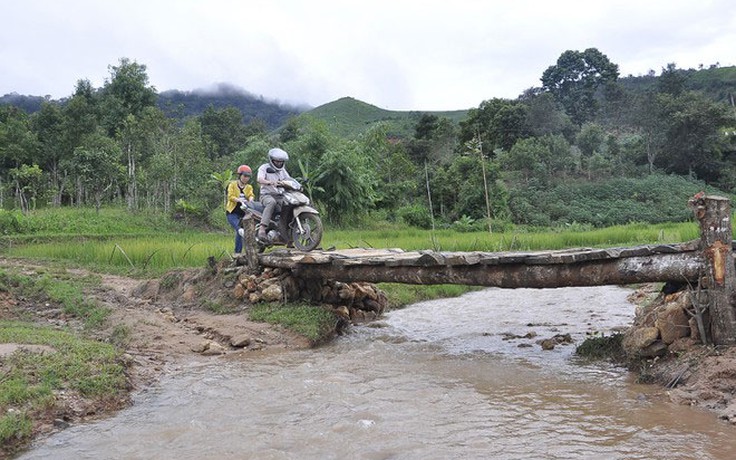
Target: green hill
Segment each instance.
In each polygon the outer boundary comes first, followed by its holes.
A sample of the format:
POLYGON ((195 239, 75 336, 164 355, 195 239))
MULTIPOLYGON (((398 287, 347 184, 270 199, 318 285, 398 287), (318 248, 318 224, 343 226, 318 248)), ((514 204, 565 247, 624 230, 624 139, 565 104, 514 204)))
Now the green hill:
POLYGON ((325 121, 332 132, 340 137, 353 137, 367 130, 373 125, 383 122, 387 123, 389 135, 396 137, 410 137, 414 132, 414 127, 421 116, 425 113, 433 114, 439 117, 445 117, 457 123, 466 116, 468 110, 421 112, 423 111, 394 111, 382 109, 350 97, 345 97, 315 108, 304 113, 319 120, 325 121))
MULTIPOLYGON (((701 92, 715 101, 732 104, 732 99, 736 94, 736 66, 721 67, 711 66, 712 67, 698 70, 692 69, 677 69, 676 72, 682 77, 685 90, 701 92)), ((636 94, 656 90, 661 77, 652 75, 632 76, 619 78, 619 82, 623 88, 636 94)))

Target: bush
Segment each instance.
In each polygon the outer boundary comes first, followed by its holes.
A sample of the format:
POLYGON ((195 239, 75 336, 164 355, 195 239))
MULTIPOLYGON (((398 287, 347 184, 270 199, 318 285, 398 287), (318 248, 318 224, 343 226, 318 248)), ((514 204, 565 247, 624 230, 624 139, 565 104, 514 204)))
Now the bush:
POLYGON ((479 230, 478 226, 478 222, 474 219, 464 214, 461 218, 453 222, 451 228, 456 231, 464 233, 471 232, 479 230))
POLYGON ((655 224, 667 222, 683 222, 692 219, 692 213, 687 206, 688 199, 701 190, 711 193, 724 194, 701 182, 678 176, 660 175, 656 174, 638 178, 615 178, 591 182, 568 180, 549 187, 531 185, 527 187, 518 186, 510 190, 509 206, 513 222, 538 227, 563 227, 569 225, 603 227, 618 225, 634 222, 643 222, 655 224))
POLYGON ((21 233, 23 228, 22 224, 17 213, 8 211, 0 210, 0 234, 7 235, 21 233))
POLYGON ((178 220, 183 220, 188 224, 200 224, 204 226, 209 226, 209 212, 205 207, 188 202, 182 199, 178 199, 175 204, 173 219, 178 220))
POLYGON ((420 205, 413 205, 409 206, 405 206, 397 210, 397 214, 401 220, 402 220, 408 225, 420 228, 427 229, 431 228, 431 216, 428 209, 424 206, 420 205))

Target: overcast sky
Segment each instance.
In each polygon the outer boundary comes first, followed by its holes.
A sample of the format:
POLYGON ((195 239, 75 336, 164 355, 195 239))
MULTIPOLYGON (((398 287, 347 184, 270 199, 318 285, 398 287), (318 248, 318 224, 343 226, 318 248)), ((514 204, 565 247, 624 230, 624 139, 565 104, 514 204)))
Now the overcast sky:
POLYGON ((108 67, 124 56, 146 66, 151 83, 159 92, 171 89, 192 90, 226 82, 268 99, 297 104, 320 105, 347 95, 389 110, 445 110, 470 108, 491 97, 514 98, 527 88, 540 85, 542 71, 555 63, 561 52, 596 47, 618 65, 622 76, 646 74, 651 68, 658 73, 670 61, 683 68, 736 64, 736 8, 730 0, 625 0, 621 1, 515 0, 388 0, 353 1, 291 0, 244 1, 226 0, 0 0, 0 95, 12 92, 57 98, 71 95, 78 79, 88 79, 99 88, 109 76, 108 67))

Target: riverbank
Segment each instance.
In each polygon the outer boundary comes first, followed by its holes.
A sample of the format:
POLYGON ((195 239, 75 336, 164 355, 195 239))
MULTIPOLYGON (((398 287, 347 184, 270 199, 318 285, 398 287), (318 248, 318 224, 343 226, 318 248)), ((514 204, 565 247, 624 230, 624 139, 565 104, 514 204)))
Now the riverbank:
MULTIPOLYGON (((7 414, 0 422, 0 458, 21 448, 33 439, 65 428, 71 424, 107 415, 129 405, 131 393, 144 389, 159 379, 171 364, 223 355, 236 359, 314 347, 329 340, 350 322, 364 320, 371 312, 356 313, 353 307, 323 307, 301 303, 282 304, 280 292, 271 302, 261 297, 274 294, 265 291, 278 279, 279 273, 269 270, 255 278, 239 274, 232 267, 218 264, 202 269, 183 269, 170 272, 160 278, 139 279, 28 260, 0 258, 0 391, 3 395, 12 392, 4 386, 11 369, 22 382, 24 397, 0 398, 0 413, 7 414), (87 353, 103 352, 109 361, 97 365, 102 379, 119 378, 104 394, 69 391, 72 384, 63 377, 49 382, 39 375, 37 364, 51 356, 76 361, 85 360, 68 347, 59 345, 58 335, 84 343, 87 353)), ((438 286, 427 288, 397 289, 397 285, 386 285, 392 309, 421 300, 458 295, 470 289, 457 286, 438 286)), ((361 286, 363 296, 376 288, 361 286)), ((50 368, 41 373, 58 374, 60 369, 50 368)), ((349 293, 352 286, 340 285, 341 289, 349 293)))
MULTIPOLYGON (((209 356, 228 355, 234 359, 308 348, 324 341, 334 334, 341 318, 329 313, 330 328, 317 327, 321 334, 309 338, 279 325, 252 320, 253 304, 238 300, 232 274, 228 277, 219 276, 223 267, 175 271, 156 279, 138 279, 53 266, 15 259, 2 259, 5 275, 0 290, 0 385, 4 384, 13 360, 23 360, 30 373, 26 380, 28 399, 17 397, 0 400, 5 418, 0 424, 0 434, 4 435, 0 457, 28 443, 33 438, 66 428, 71 424, 108 415, 128 405, 131 392, 144 389, 166 372, 168 365, 189 360, 207 360, 209 356), (32 363, 43 362, 50 356, 75 356, 75 347, 64 345, 65 341, 79 341, 76 350, 94 350, 101 358, 92 360, 94 373, 100 370, 107 391, 82 392, 63 379, 43 381, 32 363), (34 288, 22 285, 23 277, 36 283, 34 288)), ((732 423, 736 420, 736 407, 732 395, 736 386, 736 349, 717 349, 694 346, 690 349, 637 361, 638 380, 668 386, 670 398, 677 403, 708 408, 732 423)), ((404 295, 392 304, 393 308, 429 297, 458 295, 463 291, 458 287, 437 287, 432 290, 397 289, 385 286, 393 299, 398 291, 404 295)), ((637 291, 631 300, 649 308, 664 300, 657 289, 648 286, 637 291)), ((304 310, 326 312, 324 308, 302 305, 285 307, 304 324, 304 310)), ((277 304, 262 304, 271 312, 282 310, 277 304)))
POLYGON ((45 435, 82 421, 105 416, 129 405, 131 392, 143 389, 159 378, 169 364, 179 361, 229 353, 243 354, 308 348, 316 342, 278 325, 250 320, 243 302, 226 302, 228 296, 215 296, 214 291, 224 289, 218 283, 200 279, 206 271, 194 270, 173 274, 171 282, 188 282, 188 291, 176 298, 159 293, 160 280, 143 280, 39 264, 21 260, 3 259, 0 280, 0 445, 0 458, 10 455, 36 437, 45 435))
POLYGON ((671 286, 649 284, 640 287, 628 299, 637 306, 634 323, 622 338, 623 350, 628 357, 628 365, 638 376, 639 382, 658 384, 667 389, 667 394, 673 403, 706 409, 715 413, 718 418, 736 426, 736 347, 715 346, 703 345, 698 320, 692 297, 698 294, 683 287, 673 291, 671 286))

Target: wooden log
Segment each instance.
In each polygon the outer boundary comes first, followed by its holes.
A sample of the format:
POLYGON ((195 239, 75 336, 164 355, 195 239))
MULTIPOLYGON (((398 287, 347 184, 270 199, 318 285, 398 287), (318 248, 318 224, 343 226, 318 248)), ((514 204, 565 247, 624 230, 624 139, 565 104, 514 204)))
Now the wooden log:
POLYGON ((548 288, 572 286, 618 285, 663 281, 696 282, 705 262, 699 252, 684 252, 686 253, 656 254, 640 257, 592 260, 568 264, 546 264, 534 265, 521 262, 514 264, 481 264, 461 266, 434 265, 424 266, 390 265, 379 266, 373 265, 294 265, 295 275, 305 278, 327 279, 348 282, 389 282, 413 284, 457 284, 511 288, 548 288))
POLYGON ((241 224, 243 245, 243 252, 239 258, 241 263, 247 267, 248 272, 253 273, 257 273, 259 269, 258 248, 256 240, 255 222, 249 213, 241 220, 241 224))
POLYGON ((706 260, 704 273, 706 277, 705 286, 707 290, 710 316, 709 330, 712 342, 716 345, 730 345, 736 343, 736 313, 732 302, 736 288, 736 270, 733 263, 732 237, 730 200, 726 198, 717 196, 704 196, 700 193, 688 202, 692 208, 699 223, 703 253, 706 260))

